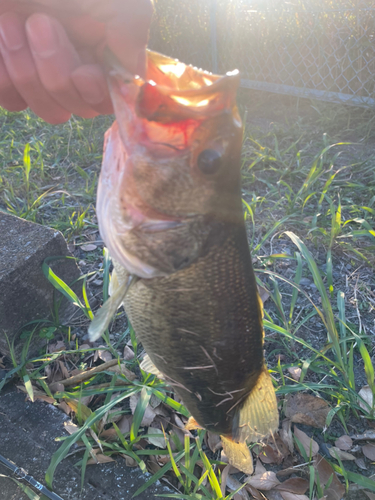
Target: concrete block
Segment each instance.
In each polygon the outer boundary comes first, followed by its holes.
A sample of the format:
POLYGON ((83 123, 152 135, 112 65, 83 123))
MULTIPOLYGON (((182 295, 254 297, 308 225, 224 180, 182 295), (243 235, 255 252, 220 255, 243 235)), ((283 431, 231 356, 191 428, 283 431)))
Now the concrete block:
MULTIPOLYGON (((45 258, 52 256, 63 256, 70 255, 64 237, 59 231, 36 224, 5 213, 0 212, 0 352, 8 355, 9 351, 5 336, 6 332, 10 342, 14 341, 18 354, 22 348, 22 343, 19 339, 19 335, 23 326, 31 321, 50 317, 53 309, 53 300, 54 288, 45 277, 42 271, 42 264, 45 258)), ((56 274, 69 285, 81 275, 74 259, 63 259, 51 263, 50 266, 56 274)), ((71 317, 78 310, 63 297, 59 318, 61 323, 68 322, 71 317)), ((30 352, 35 354, 43 341, 36 335, 30 347, 30 352)), ((59 299, 62 294, 58 293, 59 299)))

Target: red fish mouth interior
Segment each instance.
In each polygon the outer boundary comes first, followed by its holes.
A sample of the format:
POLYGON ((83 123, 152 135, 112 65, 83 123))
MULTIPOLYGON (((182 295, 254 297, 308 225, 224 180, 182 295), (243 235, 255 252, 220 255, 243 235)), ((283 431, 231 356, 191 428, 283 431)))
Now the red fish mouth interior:
POLYGON ((185 150, 190 144, 190 138, 195 129, 205 120, 218 116, 224 113, 231 113, 234 117, 237 90, 239 83, 239 72, 235 71, 222 76, 214 75, 205 71, 194 68, 178 61, 154 52, 148 51, 148 59, 147 82, 139 78, 135 79, 118 68, 111 72, 110 77, 112 99, 124 142, 132 135, 138 142, 154 149, 156 155, 163 154, 174 154, 185 150), (123 119, 121 109, 127 105, 127 117, 130 111, 133 117, 132 129, 127 125, 123 125, 127 120, 123 119))

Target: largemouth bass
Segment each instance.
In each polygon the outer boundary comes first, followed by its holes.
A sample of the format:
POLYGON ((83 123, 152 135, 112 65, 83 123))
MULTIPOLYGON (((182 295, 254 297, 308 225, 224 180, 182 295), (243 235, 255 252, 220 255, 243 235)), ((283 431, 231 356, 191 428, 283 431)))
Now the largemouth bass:
POLYGON ((98 189, 97 210, 100 232, 114 260, 110 300, 104 305, 89 331, 92 339, 101 334, 122 302, 133 328, 148 354, 141 367, 165 379, 173 386, 199 426, 221 435, 224 449, 231 463, 245 472, 252 473, 252 461, 246 442, 257 441, 278 429, 278 413, 273 384, 265 365, 263 350, 262 308, 252 267, 242 208, 240 180, 240 160, 243 126, 235 103, 240 74, 235 72, 222 76, 213 75, 156 53, 148 52, 148 80, 135 78, 118 68, 109 73, 109 82, 116 120, 106 134, 102 169, 98 189))

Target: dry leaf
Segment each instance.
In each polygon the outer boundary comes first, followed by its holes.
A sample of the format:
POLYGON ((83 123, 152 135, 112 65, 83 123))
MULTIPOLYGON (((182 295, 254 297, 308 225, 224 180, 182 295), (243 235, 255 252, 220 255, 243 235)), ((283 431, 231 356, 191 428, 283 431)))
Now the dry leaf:
POLYGON ((373 395, 371 390, 369 386, 367 385, 362 387, 358 394, 362 399, 358 398, 359 406, 367 413, 369 412, 373 405, 373 395), (363 399, 367 404, 366 404, 361 400, 363 399))
POLYGON ((301 478, 290 478, 275 487, 277 490, 292 493, 296 495, 302 495, 306 492, 309 487, 309 481, 305 479, 301 478))
POLYGON ((129 432, 130 434, 130 430, 133 419, 133 415, 129 415, 127 414, 126 416, 125 414, 117 424, 118 428, 125 437, 129 432))
MULTIPOLYGON (((318 454, 314 459, 314 468, 318 471, 319 479, 321 486, 324 487, 328 482, 333 475, 332 481, 329 487, 324 490, 324 494, 328 500, 341 500, 341 499, 345 493, 345 488, 338 478, 332 467, 322 456, 318 454)), ((317 480, 317 477, 314 479, 317 480)))
POLYGON ((62 341, 58 341, 57 343, 49 344, 48 348, 48 352, 51 353, 57 352, 59 351, 66 350, 66 346, 64 342, 62 341))
POLYGON ((364 490, 362 491, 367 495, 370 500, 375 500, 375 494, 371 492, 364 490))
MULTIPOLYGON (((230 475, 228 475, 227 478, 227 488, 231 491, 236 491, 241 485, 241 484, 237 479, 230 475)), ((250 500, 247 491, 243 488, 237 493, 241 496, 238 497, 242 500, 250 500)))
POLYGON ((125 345, 123 353, 123 358, 125 361, 129 361, 134 359, 134 352, 129 346, 125 345))
POLYGON ((93 251, 97 249, 97 246, 93 244, 85 244, 80 247, 83 251, 88 252, 93 251))
MULTIPOLYGON (((156 415, 155 411, 152 409, 150 405, 148 405, 143 416, 142 421, 140 425, 140 427, 149 427, 153 421, 156 415)), ((140 394, 137 394, 130 397, 130 407, 133 415, 136 408, 138 401, 140 397, 140 394)))
POLYGON ((257 489, 266 491, 270 490, 281 483, 277 478, 275 473, 271 471, 266 472, 259 475, 255 475, 247 478, 246 482, 252 486, 257 489))
POLYGON ((258 292, 263 304, 267 301, 270 296, 269 292, 268 291, 265 287, 261 286, 258 284, 257 286, 258 292))
POLYGON ((71 435, 78 431, 79 429, 79 427, 70 421, 66 422, 64 422, 64 427, 67 432, 71 435))
POLYGON ((222 447, 220 436, 220 435, 212 433, 213 432, 207 431, 207 435, 206 433, 207 439, 207 443, 212 452, 215 452, 222 447))
POLYGON ((296 381, 299 381, 301 376, 302 371, 301 368, 297 367, 290 367, 287 369, 292 378, 296 381))
POLYGON ((114 462, 115 460, 109 456, 101 454, 96 454, 95 459, 92 458, 87 461, 87 465, 94 465, 98 463, 105 463, 114 462))
POLYGON ((275 447, 269 444, 266 445, 262 447, 260 454, 259 452, 259 458, 262 462, 267 464, 271 464, 275 463, 278 464, 282 462, 283 456, 275 447))
POLYGON ((309 500, 309 498, 305 495, 301 495, 295 494, 285 491, 280 491, 281 494, 284 500, 309 500))
POLYGON ((114 358, 113 357, 111 353, 107 350, 100 349, 96 351, 95 350, 94 363, 97 359, 98 356, 102 361, 107 362, 114 358))
MULTIPOLYGON (((267 490, 266 496, 267 500, 283 500, 283 497, 281 496, 281 492, 275 489, 272 490, 268 491, 267 490)), ((261 500, 264 500, 264 494, 261 498, 261 500)))
POLYGON ((291 430, 291 422, 289 419, 285 419, 282 423, 282 427, 279 432, 280 437, 285 444, 288 448, 291 454, 293 454, 294 448, 294 443, 291 430))
POLYGON ((221 492, 223 497, 225 497, 226 493, 226 487, 228 475, 231 467, 230 465, 226 465, 222 471, 221 476, 221 492))
POLYGON ((69 416, 72 411, 68 405, 63 401, 62 401, 56 406, 63 411, 69 416))
POLYGON ((58 382, 54 382, 48 386, 52 394, 56 393, 57 392, 64 392, 65 388, 64 385, 58 382))
MULTIPOLYGON (((91 346, 89 344, 86 343, 82 344, 80 347, 79 345, 79 350, 84 350, 91 349, 91 346)), ((69 376, 65 377, 63 378, 69 378, 67 377, 69 376)))
POLYGON ((352 439, 347 435, 342 435, 342 436, 338 438, 335 442, 335 446, 341 450, 346 451, 347 451, 352 447, 353 443, 352 439))
POLYGON ((363 458, 357 458, 355 461, 355 463, 359 468, 363 470, 367 470, 367 468, 365 462, 363 458))
POLYGON ((105 430, 100 433, 100 439, 103 441, 114 441, 118 440, 118 437, 115 429, 113 427, 109 429, 107 429, 105 430))
POLYGON ((361 448, 363 453, 366 457, 367 458, 372 461, 375 461, 375 445, 373 444, 367 444, 361 448))
POLYGON ((319 428, 324 428, 325 426, 327 416, 330 410, 328 403, 322 399, 305 393, 296 393, 286 397, 285 412, 285 416, 295 423, 299 423, 319 428))
POLYGON ((107 371, 113 372, 120 375, 124 375, 129 381, 132 381, 136 379, 136 375, 131 371, 123 364, 117 365, 119 364, 117 364, 113 366, 108 368, 107 371))
POLYGON ((255 475, 261 475, 266 472, 267 472, 266 468, 265 468, 262 463, 258 458, 256 461, 255 471, 255 475))
POLYGON ((155 446, 162 449, 166 448, 166 440, 165 440, 163 431, 156 428, 150 427, 149 426, 146 436, 146 441, 155 446), (157 437, 153 437, 157 434, 160 435, 157 437))
POLYGON ((299 440, 304 449, 307 456, 308 457, 314 457, 319 451, 319 447, 318 443, 311 438, 305 433, 299 429, 295 426, 294 429, 294 433, 295 437, 299 440))
POLYGON ((356 457, 349 453, 345 451, 343 451, 338 448, 333 446, 334 447, 329 448, 329 452, 331 456, 337 460, 337 456, 340 460, 346 461, 344 460, 349 460, 353 461, 357 458, 356 457))
POLYGON ((125 458, 126 466, 131 467, 137 467, 138 465, 138 463, 131 457, 127 455, 121 454, 122 457, 125 458))

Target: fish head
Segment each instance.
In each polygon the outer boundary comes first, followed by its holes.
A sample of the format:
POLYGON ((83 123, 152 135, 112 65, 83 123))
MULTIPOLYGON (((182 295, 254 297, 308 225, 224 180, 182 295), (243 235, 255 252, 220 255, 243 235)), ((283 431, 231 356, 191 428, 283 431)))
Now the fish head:
POLYGON ((131 273, 147 279, 167 275, 189 265, 205 252, 220 237, 225 225, 239 223, 243 220, 240 187, 240 157, 242 141, 242 124, 236 105, 236 93, 239 83, 239 73, 234 72, 219 76, 188 66, 176 60, 149 51, 147 81, 133 77, 118 67, 110 71, 108 79, 116 120, 106 134, 102 169, 98 191, 97 210, 100 232, 114 259, 131 273))

